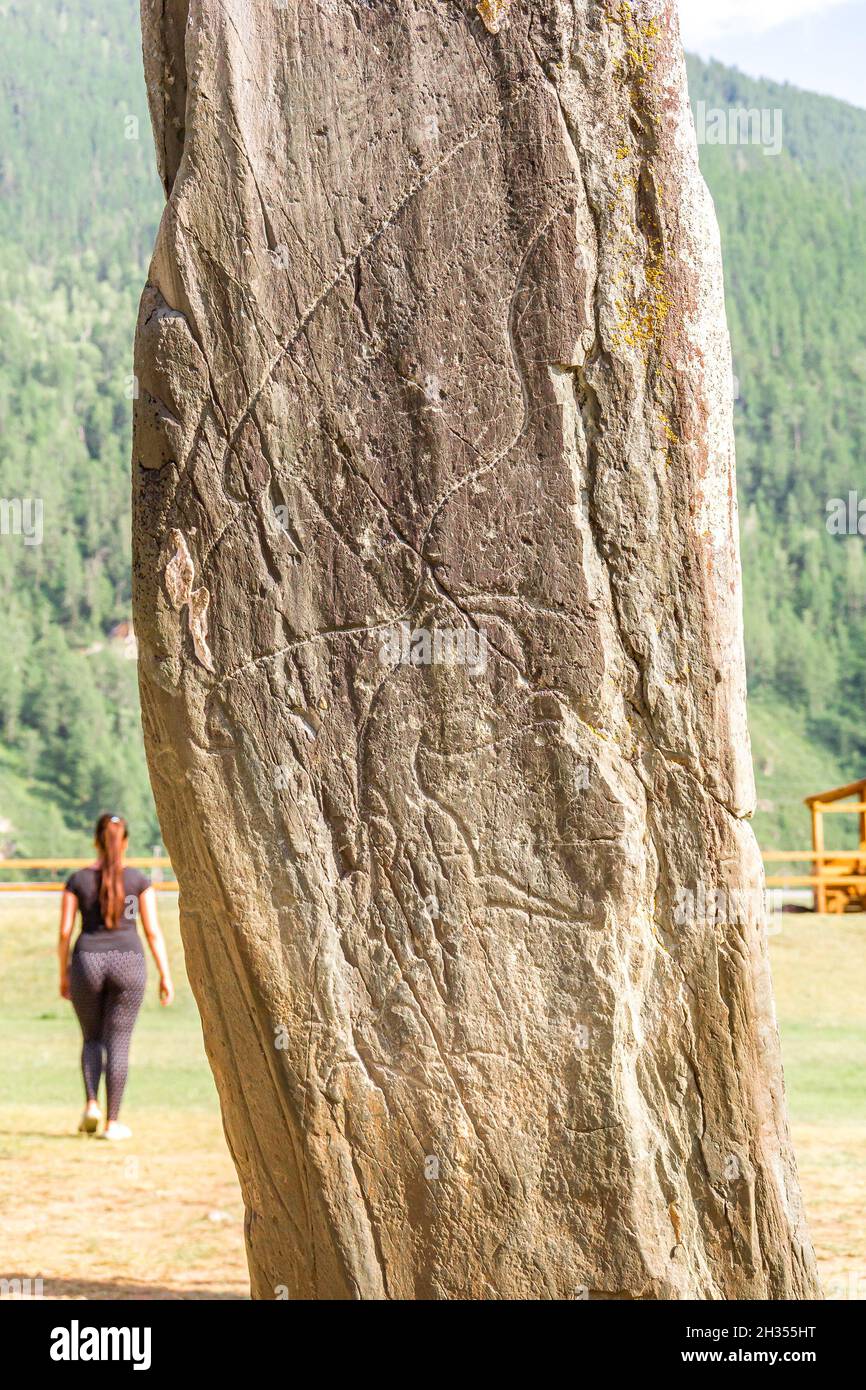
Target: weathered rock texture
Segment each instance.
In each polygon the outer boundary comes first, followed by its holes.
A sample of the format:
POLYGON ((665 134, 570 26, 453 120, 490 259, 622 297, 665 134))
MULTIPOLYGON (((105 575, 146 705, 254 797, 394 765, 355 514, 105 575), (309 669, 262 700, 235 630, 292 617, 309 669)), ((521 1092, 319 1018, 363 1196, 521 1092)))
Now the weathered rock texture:
POLYGON ((783 1298, 815 1292, 815 1274, 787 1132, 779 1055, 759 909, 760 863, 746 817, 753 794, 746 726, 731 421, 731 374, 716 223, 698 168, 673 4, 572 0, 144 0, 144 51, 158 156, 168 198, 138 327, 135 449, 135 601, 146 739, 165 837, 181 883, 183 940, 245 1200, 253 1294, 310 1298, 783 1298))

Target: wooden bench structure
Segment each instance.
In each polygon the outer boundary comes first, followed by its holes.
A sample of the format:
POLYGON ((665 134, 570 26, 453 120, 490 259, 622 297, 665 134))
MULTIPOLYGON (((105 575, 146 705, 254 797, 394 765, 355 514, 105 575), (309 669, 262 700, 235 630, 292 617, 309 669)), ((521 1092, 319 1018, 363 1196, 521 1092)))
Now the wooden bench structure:
POLYGON ((817 880, 815 887, 815 910, 820 913, 839 913, 866 908, 866 777, 851 783, 805 798, 811 813, 813 850, 816 856, 817 880), (824 816, 828 814, 853 814, 858 816, 858 851, 825 851, 824 830, 824 816))
POLYGON ((814 892, 814 910, 819 913, 840 913, 866 910, 866 777, 851 783, 806 797, 805 804, 810 808, 812 827, 812 851, 773 851, 762 854, 765 863, 805 860, 813 861, 813 873, 800 875, 767 875, 767 887, 812 887, 814 892), (858 819, 858 848, 851 850, 829 850, 825 847, 824 818, 827 814, 857 815, 858 819))

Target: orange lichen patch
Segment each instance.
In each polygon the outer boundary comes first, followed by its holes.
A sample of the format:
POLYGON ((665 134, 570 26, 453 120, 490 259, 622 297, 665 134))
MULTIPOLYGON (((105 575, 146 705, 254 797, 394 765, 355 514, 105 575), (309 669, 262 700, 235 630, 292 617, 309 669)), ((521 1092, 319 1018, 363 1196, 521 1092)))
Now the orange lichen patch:
POLYGON ((476 8, 487 30, 492 33, 498 33, 506 22, 513 0, 480 0, 476 8))

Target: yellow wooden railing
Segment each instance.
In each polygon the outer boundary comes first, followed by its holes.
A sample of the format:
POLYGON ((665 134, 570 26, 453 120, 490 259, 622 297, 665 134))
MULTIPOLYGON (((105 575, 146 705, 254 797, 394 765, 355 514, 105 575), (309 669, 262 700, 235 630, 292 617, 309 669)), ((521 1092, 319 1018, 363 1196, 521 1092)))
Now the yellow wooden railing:
POLYGON ((830 873, 819 868, 825 862, 849 860, 853 863, 866 859, 866 852, 855 850, 826 850, 820 851, 813 850, 795 851, 765 851, 762 856, 764 863, 799 861, 803 860, 818 861, 819 873, 808 875, 768 874, 765 881, 768 887, 828 886, 866 886, 866 875, 830 873))
MULTIPOLYGON (((767 887, 866 886, 866 875, 829 873, 820 871, 816 874, 767 874, 765 880, 767 887)), ((765 865, 778 862, 817 861, 819 865, 825 861, 866 860, 866 852, 844 850, 765 851, 762 856, 765 865)), ((74 869, 89 866, 94 860, 85 858, 46 858, 42 859, 0 858, 0 872, 7 871, 74 869)), ((20 882, 0 882, 0 892, 60 892, 64 885, 63 881, 20 882)), ((126 858, 127 866, 147 869, 171 867, 170 860, 162 855, 126 858)), ((177 881, 170 880, 155 880, 152 886, 159 891, 178 891, 177 881)))
MULTIPOLYGON (((8 871, 74 869, 87 867, 94 862, 92 858, 46 858, 42 859, 0 858, 0 872, 8 871)), ((60 892, 64 886, 65 881, 20 882, 0 882, 0 892, 60 892)), ((170 860, 163 856, 128 857, 125 861, 127 866, 146 869, 171 867, 170 860)), ((178 891, 178 883, 173 880, 158 880, 153 882, 153 887, 159 891, 178 891)))

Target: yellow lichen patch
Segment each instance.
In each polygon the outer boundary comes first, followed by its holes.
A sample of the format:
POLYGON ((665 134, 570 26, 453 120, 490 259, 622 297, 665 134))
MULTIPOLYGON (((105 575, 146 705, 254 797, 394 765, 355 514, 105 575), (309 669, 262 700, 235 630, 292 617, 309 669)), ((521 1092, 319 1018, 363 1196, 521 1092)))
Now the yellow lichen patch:
MULTIPOLYGON (((623 229, 614 246, 615 265, 611 267, 611 281, 621 289, 622 298, 615 300, 616 318, 612 335, 612 347, 631 348, 644 352, 651 346, 658 346, 672 302, 666 288, 666 275, 660 236, 648 235, 636 225, 636 207, 640 153, 632 144, 629 130, 624 128, 615 147, 615 163, 613 171, 614 196, 608 208, 611 221, 623 229)), ((640 18, 629 0, 613 0, 605 15, 606 21, 620 30, 625 42, 625 52, 615 63, 615 69, 628 83, 628 100, 643 126, 656 119, 649 110, 643 85, 655 67, 662 29, 657 18, 640 18)), ((655 189, 656 208, 663 209, 662 193, 655 189)))
POLYGON ((628 69, 630 77, 638 84, 642 84, 653 69, 655 60, 654 45, 661 32, 657 18, 645 20, 637 18, 627 0, 621 0, 605 17, 607 22, 618 26, 622 29, 626 42, 625 59, 617 62, 618 69, 625 65, 628 69))
POLYGON ((647 243, 647 249, 642 268, 645 288, 626 300, 616 300, 616 307, 619 317, 615 326, 613 341, 615 346, 635 347, 641 350, 659 342, 672 302, 666 290, 665 271, 660 239, 652 236, 647 243))
POLYGON ((679 443, 679 438, 673 430, 667 416, 659 415, 659 420, 663 428, 667 441, 674 443, 679 443))
POLYGON ((495 34, 499 32, 507 20, 511 5, 513 0, 481 0, 475 7, 488 31, 495 34))

